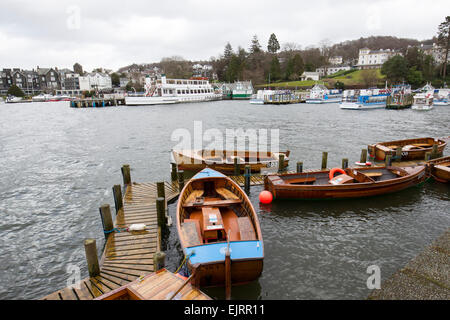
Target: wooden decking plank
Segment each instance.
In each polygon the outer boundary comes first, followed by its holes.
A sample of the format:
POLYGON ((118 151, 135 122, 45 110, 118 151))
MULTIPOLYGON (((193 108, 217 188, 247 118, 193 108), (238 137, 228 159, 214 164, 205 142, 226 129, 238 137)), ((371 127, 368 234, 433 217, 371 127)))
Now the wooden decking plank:
POLYGON ((107 277, 119 281, 119 280, 126 284, 133 281, 137 278, 137 276, 133 276, 131 275, 118 272, 114 271, 107 271, 102 269, 101 272, 102 277, 107 277))
POLYGON ((65 288, 61 290, 57 293, 61 296, 62 301, 63 300, 78 300, 78 297, 74 294, 73 290, 72 290, 68 288, 65 288))
POLYGON ((142 272, 143 271, 128 269, 124 269, 112 266, 105 266, 102 268, 102 272, 115 272, 121 274, 126 275, 137 278, 146 274, 142 272))
POLYGON ((96 277, 95 278, 96 282, 97 281, 111 290, 117 289, 117 288, 121 287, 120 283, 117 283, 108 279, 109 278, 104 278, 104 277, 100 275, 96 277))
POLYGON ((58 295, 59 291, 52 293, 48 295, 41 299, 44 300, 61 300, 61 298, 59 294, 58 295))
POLYGON ((89 278, 87 280, 83 281, 83 285, 90 291, 91 295, 93 295, 95 298, 99 296, 103 295, 103 293, 99 288, 92 284, 89 278))
POLYGON ((80 300, 91 300, 94 298, 92 294, 91 293, 81 281, 78 285, 78 287, 73 287, 73 288, 78 296, 80 300))
POLYGON ((136 271, 140 272, 140 275, 145 275, 146 273, 150 273, 154 271, 154 269, 152 265, 136 265, 128 264, 130 265, 124 264, 106 264, 105 263, 104 268, 115 268, 126 271, 130 272, 131 271, 136 271))

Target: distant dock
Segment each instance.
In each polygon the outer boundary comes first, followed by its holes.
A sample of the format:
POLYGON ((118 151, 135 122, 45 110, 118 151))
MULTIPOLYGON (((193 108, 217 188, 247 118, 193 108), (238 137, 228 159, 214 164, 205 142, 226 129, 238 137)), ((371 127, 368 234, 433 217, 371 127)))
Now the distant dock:
POLYGON ((125 99, 123 98, 119 99, 111 98, 86 98, 82 99, 78 99, 71 101, 70 102, 70 107, 75 108, 93 108, 112 107, 121 105, 125 105, 125 99))

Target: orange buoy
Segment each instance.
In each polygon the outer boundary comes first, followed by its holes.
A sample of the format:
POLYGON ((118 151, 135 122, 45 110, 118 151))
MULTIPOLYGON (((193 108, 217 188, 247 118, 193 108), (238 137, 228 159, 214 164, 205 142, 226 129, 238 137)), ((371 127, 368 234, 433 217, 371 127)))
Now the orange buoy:
POLYGON ((270 204, 273 200, 273 196, 271 192, 267 191, 262 191, 259 196, 259 199, 261 203, 266 204, 270 204))
POLYGON ((329 175, 329 179, 331 180, 333 179, 335 174, 337 173, 346 174, 346 173, 343 169, 339 168, 335 168, 331 170, 329 175))

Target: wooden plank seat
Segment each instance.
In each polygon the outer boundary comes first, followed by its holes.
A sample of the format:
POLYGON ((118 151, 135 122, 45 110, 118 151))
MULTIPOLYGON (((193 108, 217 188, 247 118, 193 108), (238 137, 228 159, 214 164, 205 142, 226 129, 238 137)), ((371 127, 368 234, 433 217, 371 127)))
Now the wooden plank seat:
POLYGON ((192 219, 185 219, 183 224, 182 225, 183 236, 186 241, 188 247, 196 246, 204 244, 203 243, 203 239, 201 235, 201 233, 200 224, 198 220, 192 219))
POLYGON ((366 175, 366 176, 374 178, 383 176, 383 173, 381 172, 369 172, 364 174, 366 175))
POLYGON ((239 217, 238 220, 237 218, 240 232, 240 240, 243 241, 252 241, 257 240, 255 231, 252 223, 249 217, 239 217))
POLYGON ((204 202, 198 203, 194 201, 186 203, 182 206, 185 208, 202 207, 210 206, 208 207, 226 207, 232 205, 241 204, 243 201, 239 199, 235 200, 215 200, 211 201, 205 200, 204 202))
POLYGON ((193 190, 186 200, 185 202, 194 202, 196 198, 199 198, 203 196, 204 192, 203 188, 198 190, 193 190))
POLYGON ((312 184, 317 181, 317 178, 315 177, 304 177, 306 178, 302 178, 290 179, 286 180, 286 183, 293 184, 312 184))
POLYGON ((239 200, 239 197, 229 190, 223 187, 219 188, 216 188, 216 192, 224 198, 224 199, 229 200, 239 200))

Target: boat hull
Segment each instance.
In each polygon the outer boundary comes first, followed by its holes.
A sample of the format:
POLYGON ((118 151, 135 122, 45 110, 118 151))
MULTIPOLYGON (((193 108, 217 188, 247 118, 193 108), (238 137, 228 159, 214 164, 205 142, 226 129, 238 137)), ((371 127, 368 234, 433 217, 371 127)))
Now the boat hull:
MULTIPOLYGON (((422 166, 411 169, 411 174, 405 177, 389 180, 377 182, 359 183, 355 183, 340 185, 299 185, 275 184, 269 176, 265 178, 265 189, 271 192, 275 199, 335 199, 356 198, 376 196, 400 191, 419 184, 425 180, 426 176, 425 166, 422 166)), ((322 171, 316 173, 329 173, 329 171, 322 171)), ((314 173, 304 174, 312 177, 314 173)))
POLYGON ((325 104, 336 103, 340 103, 342 102, 342 98, 337 98, 335 99, 306 99, 305 103, 308 104, 325 104))
POLYGON ((427 165, 430 171, 430 173, 435 180, 445 183, 450 183, 450 156, 438 159, 433 160, 428 162, 427 165))
MULTIPOLYGON (((232 259, 231 268, 231 281, 233 285, 242 285, 256 280, 261 276, 263 269, 263 257, 262 246, 260 257, 245 258, 239 259, 233 258, 233 243, 231 243, 231 261, 232 259)), ((199 278, 199 285, 202 287, 217 287, 224 286, 225 282, 225 258, 223 254, 223 258, 217 261, 207 262, 201 263, 197 269, 196 273, 199 278)), ((195 265, 190 259, 188 262, 188 268, 191 274, 192 273, 195 265)), ((189 254, 190 250, 185 249, 185 253, 189 254)), ((192 250, 199 250, 195 246, 192 250)), ((222 247, 225 248, 226 244, 222 247)))
MULTIPOLYGON (((401 160, 405 161, 412 160, 424 160, 427 152, 432 152, 432 147, 435 142, 435 138, 419 138, 415 139, 402 140, 387 142, 383 142, 368 146, 368 150, 371 157, 376 158, 376 160, 383 161, 385 160, 387 155, 389 155, 392 157, 396 156, 396 147, 402 147, 402 155, 401 160), (415 144, 420 144, 425 145, 430 147, 425 147, 415 150, 406 150, 405 146, 412 145, 415 144)), ((438 140, 438 153, 442 154, 447 144, 444 140, 438 140)))
POLYGON ((340 104, 340 108, 344 110, 364 110, 381 109, 386 108, 386 103, 376 104, 368 104, 343 102, 343 103, 340 104))
POLYGON ((432 105, 412 105, 412 109, 414 110, 423 111, 428 111, 433 109, 435 107, 432 105))
MULTIPOLYGON (((228 175, 233 174, 235 169, 234 162, 226 163, 216 163, 213 161, 206 161, 202 158, 194 157, 192 153, 172 151, 171 158, 171 162, 176 164, 179 171, 180 170, 194 172, 199 172, 207 167, 228 175)), ((271 159, 263 162, 253 161, 245 161, 240 162, 240 173, 245 173, 245 166, 250 166, 251 172, 254 173, 259 173, 263 170, 267 170, 279 168, 279 154, 283 154, 285 157, 284 164, 284 168, 289 167, 289 151, 274 154, 271 159)), ((248 152, 243 157, 249 157, 248 152)), ((235 151, 229 154, 236 154, 235 151)))

